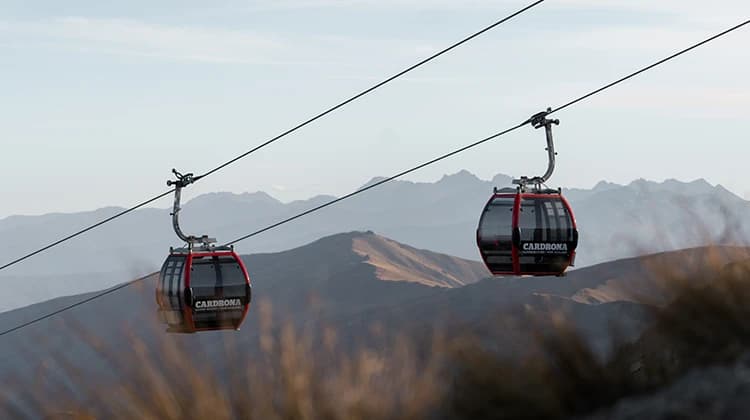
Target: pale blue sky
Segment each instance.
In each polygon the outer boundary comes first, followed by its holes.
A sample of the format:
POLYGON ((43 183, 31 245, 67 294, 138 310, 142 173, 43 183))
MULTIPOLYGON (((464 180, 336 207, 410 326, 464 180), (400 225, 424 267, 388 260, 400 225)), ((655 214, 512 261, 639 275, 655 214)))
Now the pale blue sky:
MULTIPOLYGON (((132 1, 126 2, 1 0, 0 7, 0 140, 2 148, 0 215, 79 211, 109 205, 130 205, 161 191, 172 167, 197 172, 207 170, 531 1, 364 0, 188 1, 132 1)), ((738 0, 708 2, 695 0, 548 0, 539 7, 387 87, 195 185, 187 197, 210 191, 266 191, 285 201, 322 193, 342 195, 376 176, 388 175, 508 127, 547 106, 557 105, 750 17, 750 1, 738 0)), ((637 178, 690 180, 701 177, 744 195, 750 193, 746 172, 750 143, 747 133, 750 104, 750 28, 746 28, 556 116, 563 122, 557 130, 559 165, 551 186, 589 187, 602 179, 625 183, 637 178)), ((528 128, 415 174, 407 179, 431 181, 465 168, 486 179, 497 173, 532 175, 544 169, 543 133, 528 128)))

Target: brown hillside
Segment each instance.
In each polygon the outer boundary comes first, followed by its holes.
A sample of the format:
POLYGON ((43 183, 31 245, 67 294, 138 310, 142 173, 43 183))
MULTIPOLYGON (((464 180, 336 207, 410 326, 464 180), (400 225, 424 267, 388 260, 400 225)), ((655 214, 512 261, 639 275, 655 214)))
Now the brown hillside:
POLYGON ((419 250, 375 234, 355 236, 352 241, 353 252, 366 258, 366 263, 375 267, 377 276, 380 280, 391 281, 403 281, 441 287, 459 287, 474 283, 482 279, 491 276, 484 264, 459 258, 424 250, 419 250))
POLYGON ((648 302, 655 304, 667 303, 673 297, 671 292, 675 281, 708 281, 715 273, 715 268, 740 261, 746 261, 750 255, 750 248, 726 246, 716 246, 714 247, 703 247, 656 254, 612 262, 570 272, 569 278, 576 291, 569 295, 573 300, 583 303, 594 304, 619 301, 648 302))

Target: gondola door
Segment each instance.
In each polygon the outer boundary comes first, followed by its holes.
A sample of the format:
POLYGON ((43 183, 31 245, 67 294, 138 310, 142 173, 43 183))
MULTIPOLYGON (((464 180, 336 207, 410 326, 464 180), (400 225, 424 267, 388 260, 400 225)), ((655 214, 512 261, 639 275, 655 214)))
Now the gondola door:
POLYGON ((192 321, 197 329, 217 329, 232 328, 237 329, 244 319, 249 308, 251 296, 246 269, 237 255, 231 252, 218 252, 216 253, 196 253, 191 255, 190 269, 187 279, 187 299, 192 309, 191 313, 192 321))
POLYGON ((477 231, 477 241, 481 255, 489 270, 495 275, 516 274, 514 263, 517 255, 513 246, 514 209, 517 202, 517 193, 510 194, 497 194, 492 196, 488 202, 480 218, 480 222, 477 231))
POLYGON ((181 325, 184 321, 184 316, 183 311, 185 310, 184 293, 185 267, 188 259, 187 255, 177 254, 173 254, 168 257, 164 263, 157 281, 156 298, 159 309, 159 313, 162 321, 170 325, 181 325))
POLYGON ((514 224, 514 250, 517 255, 514 259, 516 273, 526 275, 561 275, 573 262, 577 240, 577 231, 574 219, 568 203, 560 194, 521 194, 514 224))

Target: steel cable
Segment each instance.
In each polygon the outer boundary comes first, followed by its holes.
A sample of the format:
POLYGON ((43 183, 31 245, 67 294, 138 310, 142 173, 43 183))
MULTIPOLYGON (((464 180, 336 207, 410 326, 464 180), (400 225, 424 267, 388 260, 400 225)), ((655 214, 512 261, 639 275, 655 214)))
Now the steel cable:
MULTIPOLYGON (((464 44, 495 28, 544 2, 546 0, 538 0, 521 9, 464 38, 405 69, 337 104, 270 139, 234 158, 212 169, 200 176, 196 177, 195 181, 208 176, 293 133, 304 127, 353 102, 389 83, 464 44)), ((20 257, 1 266, 0 271, 23 261, 111 221, 116 219, 174 192, 172 189, 125 210, 113 216, 98 222, 34 251, 20 257)))

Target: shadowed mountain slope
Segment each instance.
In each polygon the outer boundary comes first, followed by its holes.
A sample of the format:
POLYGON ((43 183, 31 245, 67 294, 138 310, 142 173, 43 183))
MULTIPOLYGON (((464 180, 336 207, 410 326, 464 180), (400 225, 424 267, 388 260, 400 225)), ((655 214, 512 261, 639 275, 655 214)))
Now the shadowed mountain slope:
MULTIPOLYGON (((432 293, 435 289, 450 288, 472 284, 490 275, 482 263, 413 248, 369 232, 351 232, 323 238, 305 246, 278 253, 242 256, 251 277, 255 302, 265 299, 286 313, 295 315, 300 311, 325 308, 334 313, 349 309, 359 310, 385 302, 391 303, 432 293)), ((104 298, 125 302, 129 308, 119 313, 120 305, 107 306, 115 312, 90 318, 92 322, 116 321, 123 314, 122 320, 132 319, 135 313, 152 313, 156 309, 153 289, 155 278, 152 277, 104 298)), ((0 328, 5 329, 90 295, 90 294, 60 298, 0 314, 0 328)), ((79 309, 87 314, 88 305, 79 309)), ((75 277, 66 280, 75 282, 75 277)))
MULTIPOLYGON (((205 356, 203 369, 211 368, 212 361, 221 362, 226 339, 231 338, 232 347, 247 357, 254 357, 261 345, 259 333, 264 322, 277 329, 287 320, 307 330, 322 332, 333 326, 341 343, 359 343, 369 340, 368 335, 374 325, 387 334, 402 332, 418 339, 437 329, 449 333, 456 328, 477 332, 493 348, 512 353, 522 351, 528 343, 529 318, 550 319, 561 316, 571 319, 599 353, 610 350, 612 326, 626 339, 636 338, 649 324, 648 311, 639 304, 619 300, 618 294, 607 294, 603 300, 581 299, 582 290, 598 290, 611 283, 626 291, 629 284, 640 281, 639 290, 646 290, 654 265, 672 264, 693 270, 689 262, 707 258, 720 258, 728 263, 747 260, 747 250, 736 248, 698 249, 613 262, 575 271, 563 278, 484 278, 481 264, 413 248, 371 233, 352 232, 324 238, 302 247, 280 253, 243 256, 251 274, 254 290, 254 303, 241 331, 204 333, 192 335, 167 335, 156 315, 153 277, 67 312, 63 316, 44 321, 0 338, 0 378, 23 377, 40 372, 37 393, 54 384, 74 365, 81 380, 95 373, 108 372, 108 362, 96 349, 128 353, 133 351, 132 336, 138 337, 147 348, 157 349, 165 339, 205 356), (263 302, 269 303, 274 317, 264 318, 263 302)), ((87 296, 61 298, 0 315, 0 326, 4 329, 87 296)))
MULTIPOLYGON (((480 325, 493 322, 496 316, 523 315, 527 310, 561 311, 580 321, 580 326, 605 339, 609 321, 619 320, 636 330, 641 321, 637 304, 628 302, 634 293, 657 296, 660 292, 655 267, 670 265, 693 271, 699 269, 701 259, 712 258, 726 262, 747 260, 748 251, 743 248, 702 248, 617 261, 570 272, 567 277, 517 278, 487 278, 483 264, 413 248, 372 233, 353 232, 324 238, 302 247, 280 253, 243 256, 251 276, 254 293, 253 307, 239 335, 244 341, 254 337, 260 321, 257 304, 262 301, 270 302, 278 320, 330 323, 352 329, 352 336, 372 322, 379 322, 394 328, 406 325, 433 325, 466 322, 480 325)), ((124 328, 164 330, 155 317, 154 278, 142 282, 70 311, 62 317, 100 336, 118 340, 124 328)), ((84 297, 86 295, 57 299, 0 315, 0 327, 5 329, 84 297)), ((20 343, 37 335, 58 338, 71 333, 70 327, 59 326, 59 320, 47 320, 7 337, 20 343)), ((222 333, 209 333, 178 339, 202 342, 206 337, 222 333)))

